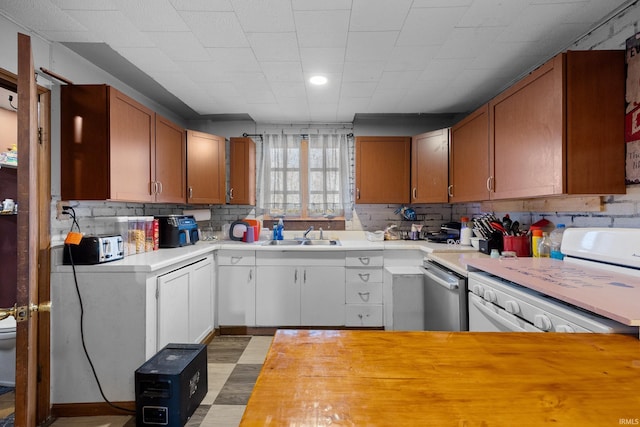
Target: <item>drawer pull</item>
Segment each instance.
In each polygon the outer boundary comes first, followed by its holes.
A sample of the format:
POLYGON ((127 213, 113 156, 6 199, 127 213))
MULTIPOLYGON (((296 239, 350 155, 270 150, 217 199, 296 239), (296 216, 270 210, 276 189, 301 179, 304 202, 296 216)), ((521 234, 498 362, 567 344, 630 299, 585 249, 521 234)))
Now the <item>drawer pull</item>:
POLYGON ((240 256, 232 256, 230 260, 231 264, 235 264, 239 263, 242 259, 244 257, 240 256))
POLYGON ((368 302, 370 298, 370 292, 358 292, 358 294, 363 302, 368 302))
POLYGON ((362 281, 367 282, 369 281, 370 277, 370 273, 359 273, 358 275, 362 281))
POLYGON ((359 257, 360 262, 365 265, 369 265, 370 261, 370 258, 368 257, 359 257))

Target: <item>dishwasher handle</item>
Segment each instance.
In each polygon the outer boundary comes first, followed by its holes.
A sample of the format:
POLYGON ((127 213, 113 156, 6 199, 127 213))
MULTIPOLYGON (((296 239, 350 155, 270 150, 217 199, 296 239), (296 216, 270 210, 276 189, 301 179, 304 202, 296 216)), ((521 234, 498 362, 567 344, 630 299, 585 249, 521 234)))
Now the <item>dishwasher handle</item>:
MULTIPOLYGON (((427 278, 444 287, 451 290, 455 290, 459 288, 459 285, 457 280, 454 282, 450 282, 440 277, 436 274, 428 267, 422 265, 421 269, 423 273, 427 278)), ((442 273, 445 274, 447 273, 442 273)))

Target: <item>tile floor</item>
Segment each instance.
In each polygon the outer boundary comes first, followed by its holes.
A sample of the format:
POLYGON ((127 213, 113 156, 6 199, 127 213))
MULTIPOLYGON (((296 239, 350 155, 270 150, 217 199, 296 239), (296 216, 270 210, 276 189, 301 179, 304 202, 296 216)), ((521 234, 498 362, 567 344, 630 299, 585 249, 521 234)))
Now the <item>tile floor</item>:
MULTIPOLYGON (((186 427, 233 427, 238 426, 250 395, 273 338, 272 336, 216 336, 208 346, 207 350, 208 362, 208 392, 198 408, 187 423, 186 427)), ((59 418, 51 425, 55 427, 135 427, 135 417, 129 416, 101 416, 97 417, 85 417, 59 418)))

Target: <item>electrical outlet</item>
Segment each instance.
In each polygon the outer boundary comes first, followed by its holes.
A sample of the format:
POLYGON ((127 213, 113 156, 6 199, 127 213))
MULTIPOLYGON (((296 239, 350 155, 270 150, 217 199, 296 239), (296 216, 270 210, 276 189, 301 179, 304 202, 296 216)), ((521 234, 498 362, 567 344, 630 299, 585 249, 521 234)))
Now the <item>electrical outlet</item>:
POLYGON ((67 215, 63 214, 63 206, 67 206, 69 204, 62 201, 58 201, 56 204, 56 219, 59 220, 63 220, 71 218, 67 215))

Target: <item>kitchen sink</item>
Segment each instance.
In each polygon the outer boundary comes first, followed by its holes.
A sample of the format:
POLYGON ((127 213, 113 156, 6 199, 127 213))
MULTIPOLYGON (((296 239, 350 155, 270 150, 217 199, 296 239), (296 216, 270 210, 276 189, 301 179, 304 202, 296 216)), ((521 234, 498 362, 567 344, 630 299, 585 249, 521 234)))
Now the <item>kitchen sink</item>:
POLYGON ((262 245, 267 246, 341 246, 340 241, 336 240, 309 240, 295 239, 293 240, 270 240, 263 243, 262 245))
POLYGON ((301 243, 306 246, 341 246, 341 245, 340 241, 336 240, 305 240, 301 243))

